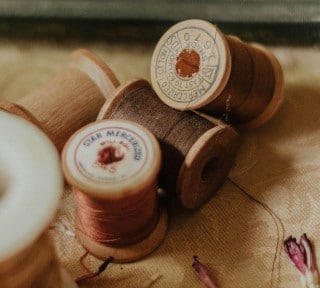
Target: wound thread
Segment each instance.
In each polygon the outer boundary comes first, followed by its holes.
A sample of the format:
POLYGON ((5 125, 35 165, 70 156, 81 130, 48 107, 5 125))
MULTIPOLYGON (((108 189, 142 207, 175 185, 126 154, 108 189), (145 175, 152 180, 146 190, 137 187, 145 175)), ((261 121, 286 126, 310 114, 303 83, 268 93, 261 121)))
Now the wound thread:
POLYGON ((217 98, 204 107, 199 108, 199 111, 213 115, 222 115, 224 107, 226 106, 228 94, 230 95, 229 110, 229 119, 230 123, 245 123, 259 116, 266 108, 272 99, 275 86, 275 77, 271 63, 265 54, 257 48, 247 44, 240 40, 234 37, 226 36, 227 42, 230 49, 232 62, 231 67, 231 71, 228 82, 225 88, 217 98))
POLYGON ((106 102, 98 115, 98 119, 121 119, 133 121, 145 127, 153 133, 159 141, 162 152, 162 166, 159 177, 160 186, 169 192, 177 193, 183 206, 190 208, 197 208, 207 201, 223 182, 233 162, 237 145, 237 134, 231 127, 217 125, 191 112, 184 112, 175 110, 160 101, 148 82, 143 80, 134 80, 120 87, 113 98, 106 102))
POLYGON ((77 205, 77 225, 76 229, 80 230, 94 241, 106 245, 113 247, 121 247, 134 244, 146 238, 154 229, 159 219, 159 212, 156 195, 156 185, 153 185, 151 189, 147 189, 134 196, 121 199, 113 200, 96 199, 91 197, 80 191, 75 188, 73 189, 74 195, 77 205))
MULTIPOLYGON (((241 119, 246 112, 243 108, 239 109, 249 97, 250 91, 254 81, 254 64, 248 49, 245 45, 239 45, 240 40, 234 37, 227 36, 226 38, 230 52, 233 57, 231 57, 231 69, 227 84, 218 97, 217 97, 207 104, 198 110, 207 113, 205 114, 218 115, 220 117, 228 110, 227 114, 224 118, 228 117, 228 123, 232 123, 241 119), (228 104, 228 109, 226 108, 228 104)), ((247 101, 249 108, 250 110, 251 101, 247 101)))
POLYGON ((142 258, 150 253, 159 246, 165 235, 167 227, 167 213, 158 203, 157 190, 157 178, 161 163, 160 148, 155 138, 147 129, 133 122, 113 120, 106 120, 92 123, 77 131, 69 140, 63 150, 62 156, 63 170, 68 181, 72 186, 77 206, 76 227, 76 235, 81 244, 93 255, 104 260, 112 256, 115 262, 128 262, 142 258))
POLYGON ((231 124, 246 128, 258 127, 268 121, 278 109, 283 99, 283 76, 281 67, 275 56, 267 49, 260 45, 245 43, 236 37, 225 35, 214 25, 205 21, 192 19, 180 22, 172 26, 161 38, 155 48, 151 62, 151 78, 154 89, 161 100, 168 105, 179 110, 198 110, 214 117, 228 119, 231 124), (194 55, 198 55, 200 62, 195 65, 194 55), (181 77, 181 69, 189 77, 181 77), (173 68, 183 67, 177 72, 173 68), (228 115, 224 114, 228 105, 228 115), (183 53, 191 50, 193 54, 183 53), (180 64, 182 55, 184 63, 180 64))
POLYGON ((73 52, 70 56, 69 62, 63 70, 33 92, 19 99, 16 103, 0 102, 0 108, 24 118, 34 123, 47 134, 60 152, 68 139, 74 132, 83 126, 95 120, 97 114, 107 97, 111 95, 119 84, 119 82, 109 67, 94 54, 86 50, 78 49, 73 52))

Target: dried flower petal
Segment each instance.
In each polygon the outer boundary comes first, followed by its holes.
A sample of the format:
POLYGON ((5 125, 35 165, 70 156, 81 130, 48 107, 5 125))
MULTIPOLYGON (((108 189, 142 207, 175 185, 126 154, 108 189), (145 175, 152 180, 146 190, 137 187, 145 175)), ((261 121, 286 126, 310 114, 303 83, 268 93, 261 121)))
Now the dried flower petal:
POLYGON ((304 254, 305 253, 300 250, 300 247, 296 241, 296 239, 291 236, 289 236, 284 242, 284 247, 286 252, 299 271, 303 274, 305 274, 306 270, 306 266, 305 264, 306 260, 304 254))
POLYGON ((197 273, 198 276, 201 281, 205 284, 207 288, 217 288, 219 287, 215 284, 210 272, 206 266, 204 265, 199 261, 197 256, 193 256, 194 261, 192 265, 192 266, 197 273))
POLYGON ((306 234, 303 234, 300 238, 299 245, 296 241, 296 239, 291 236, 286 240, 284 242, 284 246, 285 250, 295 265, 301 273, 300 278, 302 286, 310 288, 316 288, 320 287, 318 283, 319 283, 318 278, 318 272, 313 249, 311 243, 306 234))
POLYGON ((300 241, 300 250, 304 253, 305 259, 305 263, 306 265, 312 272, 316 270, 314 261, 313 256, 312 246, 310 240, 308 239, 306 234, 305 233, 301 236, 300 241))

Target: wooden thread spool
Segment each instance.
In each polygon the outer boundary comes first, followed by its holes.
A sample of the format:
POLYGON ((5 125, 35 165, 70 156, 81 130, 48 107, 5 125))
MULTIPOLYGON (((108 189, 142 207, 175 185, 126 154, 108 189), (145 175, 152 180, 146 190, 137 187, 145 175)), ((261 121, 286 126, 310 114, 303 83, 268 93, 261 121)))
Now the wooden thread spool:
POLYGON ((78 239, 90 253, 101 259, 106 259, 112 256, 115 262, 128 262, 137 260, 147 255, 159 246, 164 237, 167 227, 167 212, 158 205, 157 196, 156 182, 161 160, 159 144, 153 135, 140 125, 127 121, 110 121, 91 123, 74 134, 67 143, 62 154, 63 169, 66 178, 73 187, 77 206, 77 215, 76 234, 78 239))
POLYGON ((198 208, 207 201, 223 182, 233 162, 236 150, 238 135, 231 127, 224 125, 217 125, 191 112, 185 112, 174 110, 159 100, 149 83, 143 80, 134 80, 118 88, 114 96, 108 100, 102 108, 98 116, 98 120, 107 119, 120 119, 131 120, 144 126, 156 136, 162 149, 162 166, 159 183, 165 189, 169 192, 177 192, 183 206, 187 208, 198 208))
POLYGON ((275 56, 263 46, 255 44, 248 44, 233 36, 226 36, 215 26, 208 22, 194 19, 180 22, 170 28, 160 39, 154 50, 151 62, 151 77, 153 86, 157 94, 164 103, 178 110, 198 110, 212 116, 223 118, 233 124, 246 128, 258 127, 268 121, 278 109, 283 99, 283 76, 281 67, 275 56))
POLYGON ((49 139, 40 129, 21 118, 4 111, 0 110, 0 162, 2 183, 0 193, 0 229, 1 233, 0 250, 0 280, 2 288, 16 288, 25 287, 40 288, 44 287, 53 288, 76 288, 77 286, 67 273, 60 266, 56 258, 54 249, 47 234, 46 229, 56 212, 63 189, 63 182, 58 153, 49 139))
POLYGON ((4 102, 0 102, 0 108, 20 116, 34 123, 44 130, 54 143, 60 152, 68 138, 78 129, 88 123, 94 121, 99 110, 107 98, 112 94, 119 83, 115 76, 108 66, 96 56, 87 50, 80 49, 75 51, 71 54, 69 63, 61 73, 34 92, 18 100, 17 103, 4 102))

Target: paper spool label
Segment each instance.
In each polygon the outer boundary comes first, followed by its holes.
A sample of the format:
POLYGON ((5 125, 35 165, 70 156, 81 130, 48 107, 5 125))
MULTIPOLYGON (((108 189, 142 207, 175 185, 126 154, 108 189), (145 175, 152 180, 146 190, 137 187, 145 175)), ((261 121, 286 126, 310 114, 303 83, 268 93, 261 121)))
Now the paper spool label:
POLYGON ((85 135, 79 142, 74 152, 74 159, 77 170, 85 177, 98 182, 114 182, 128 179, 132 177, 140 171, 146 163, 148 156, 148 150, 145 142, 143 138, 133 130, 128 128, 112 126, 95 130, 85 135))
POLYGON ((113 120, 109 119, 92 123, 84 127, 75 133, 67 142, 62 152, 62 165, 65 176, 69 184, 81 191, 87 192, 98 197, 121 197, 122 193, 133 193, 153 182, 160 169, 161 157, 160 148, 155 136, 142 126, 133 122, 124 120, 113 120))
POLYGON ((199 100, 202 96, 213 93, 220 84, 225 72, 226 54, 224 44, 220 34, 215 26, 210 23, 199 20, 190 20, 181 22, 174 26, 166 32, 158 43, 153 55, 151 72, 153 85, 156 91, 161 98, 167 98, 172 101, 182 103, 187 103, 199 100))

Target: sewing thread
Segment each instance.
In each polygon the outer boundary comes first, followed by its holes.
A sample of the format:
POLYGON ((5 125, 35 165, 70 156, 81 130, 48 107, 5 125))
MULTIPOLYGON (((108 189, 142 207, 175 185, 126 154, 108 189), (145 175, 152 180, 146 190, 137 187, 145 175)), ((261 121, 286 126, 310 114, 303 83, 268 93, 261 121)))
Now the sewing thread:
POLYGON ((236 37, 223 34, 216 26, 206 21, 193 19, 180 22, 172 26, 160 39, 154 50, 151 62, 151 76, 152 84, 157 94, 163 102, 176 109, 183 110, 198 110, 209 115, 219 118, 224 116, 227 104, 229 107, 228 119, 230 124, 248 128, 258 127, 268 121, 278 109, 283 99, 283 76, 281 67, 275 56, 267 49, 261 45, 255 44, 248 44, 236 37))
POLYGON ((74 196, 77 204, 76 233, 77 238, 90 253, 101 259, 114 258, 114 262, 128 262, 139 259, 150 253, 159 246, 165 234, 167 226, 167 213, 158 203, 157 186, 157 177, 161 163, 161 155, 159 145, 156 139, 148 130, 137 124, 129 121, 106 120, 92 123, 77 131, 69 140, 62 153, 63 170, 68 181, 73 187, 74 196))
POLYGON ((159 185, 170 193, 176 193, 184 207, 191 208, 197 208, 204 204, 214 193, 223 182, 233 162, 238 142, 238 135, 231 127, 224 124, 216 125, 194 113, 175 110, 161 102, 147 81, 141 79, 131 81, 120 87, 113 98, 106 101, 99 114, 97 119, 121 119, 130 120, 140 124, 150 130, 157 138, 160 144, 162 152, 162 166, 159 177, 159 185))
POLYGON ((85 194, 74 188, 73 190, 77 205, 77 228, 87 235, 96 242, 113 247, 119 247, 134 244, 146 238, 154 229, 159 219, 159 209, 157 203, 155 183, 152 187, 140 192, 136 195, 117 200, 96 199, 85 194))

